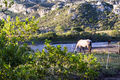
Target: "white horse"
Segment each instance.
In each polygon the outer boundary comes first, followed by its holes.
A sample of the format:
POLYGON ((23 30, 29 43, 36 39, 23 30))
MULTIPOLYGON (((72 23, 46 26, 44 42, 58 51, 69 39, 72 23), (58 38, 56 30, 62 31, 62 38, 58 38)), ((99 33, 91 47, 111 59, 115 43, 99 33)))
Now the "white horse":
POLYGON ((78 41, 75 48, 74 52, 77 51, 78 47, 80 49, 80 53, 82 48, 83 52, 84 54, 85 52, 84 48, 85 48, 86 46, 91 54, 92 42, 92 41, 88 39, 84 40, 82 40, 82 39, 78 41))

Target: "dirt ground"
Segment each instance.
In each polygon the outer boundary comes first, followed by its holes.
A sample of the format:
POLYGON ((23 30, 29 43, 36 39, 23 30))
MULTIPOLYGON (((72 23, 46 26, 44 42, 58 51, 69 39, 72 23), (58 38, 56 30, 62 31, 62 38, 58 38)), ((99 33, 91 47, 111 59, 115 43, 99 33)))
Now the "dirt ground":
POLYGON ((105 53, 103 52, 108 53, 108 52, 111 53, 116 53, 120 54, 120 50, 119 52, 120 48, 119 50, 120 47, 111 45, 103 47, 94 47, 92 48, 92 52, 105 53))

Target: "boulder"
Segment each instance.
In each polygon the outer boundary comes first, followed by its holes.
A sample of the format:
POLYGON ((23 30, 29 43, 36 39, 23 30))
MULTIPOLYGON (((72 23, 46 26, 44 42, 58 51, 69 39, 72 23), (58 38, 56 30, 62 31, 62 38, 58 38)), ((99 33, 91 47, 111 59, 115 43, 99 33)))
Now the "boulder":
POLYGON ((23 4, 19 4, 15 3, 11 6, 12 7, 7 10, 14 12, 15 13, 25 13, 27 9, 26 8, 23 4))

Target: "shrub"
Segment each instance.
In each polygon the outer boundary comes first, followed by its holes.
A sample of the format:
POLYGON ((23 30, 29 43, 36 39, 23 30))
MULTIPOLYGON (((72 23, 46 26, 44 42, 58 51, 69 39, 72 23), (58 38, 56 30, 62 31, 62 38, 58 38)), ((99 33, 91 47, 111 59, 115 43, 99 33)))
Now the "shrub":
POLYGON ((67 48, 65 47, 64 47, 63 51, 60 45, 56 46, 58 47, 55 47, 49 44, 49 41, 48 41, 46 42, 45 43, 46 47, 45 48, 46 50, 42 49, 44 50, 41 52, 39 51, 35 52, 33 56, 32 57, 33 60, 27 64, 23 65, 20 65, 14 69, 15 80, 16 79, 48 79, 52 80, 64 79, 74 79, 75 76, 80 79, 88 79, 93 80, 98 74, 97 70, 99 70, 99 63, 98 63, 96 58, 91 54, 87 55, 80 54, 76 54, 67 52, 67 48))
POLYGON ((43 40, 47 39, 51 39, 51 40, 55 38, 57 36, 55 32, 46 32, 48 33, 39 34, 39 39, 43 40))
POLYGON ((73 31, 67 31, 65 34, 66 39, 70 39, 73 40, 74 39, 75 40, 79 38, 80 36, 79 32, 73 31))
POLYGON ((29 54, 34 52, 26 45, 28 44, 21 44, 17 43, 20 41, 21 42, 29 39, 31 39, 27 37, 29 36, 30 38, 31 34, 35 34, 37 29, 39 28, 35 26, 37 26, 37 22, 35 20, 34 22, 34 17, 30 19, 26 18, 25 22, 21 21, 20 18, 16 17, 16 20, 14 21, 9 17, 8 16, 7 20, 2 19, 2 24, 0 26, 0 79, 8 80, 11 79, 15 79, 13 78, 12 77, 13 73, 14 75, 13 70, 14 68, 21 64, 23 65, 31 60, 29 57, 31 54, 29 54))
POLYGON ((56 32, 61 34, 62 33, 65 31, 64 27, 63 27, 59 25, 56 27, 55 26, 55 30, 56 32))
POLYGON ((109 34, 113 37, 120 37, 120 31, 116 30, 114 30, 109 34))
POLYGON ((6 37, 6 33, 1 33, 0 36, 0 79, 11 79, 12 71, 13 68, 21 64, 25 64, 28 60, 29 61, 28 55, 29 56, 31 52, 32 54, 32 50, 29 50, 31 49, 26 46, 28 45, 23 44, 25 45, 20 45, 16 42, 14 40, 10 41, 8 40, 12 40, 10 39, 6 37))
POLYGON ((84 30, 79 27, 73 27, 72 26, 71 31, 75 31, 80 32, 84 30))

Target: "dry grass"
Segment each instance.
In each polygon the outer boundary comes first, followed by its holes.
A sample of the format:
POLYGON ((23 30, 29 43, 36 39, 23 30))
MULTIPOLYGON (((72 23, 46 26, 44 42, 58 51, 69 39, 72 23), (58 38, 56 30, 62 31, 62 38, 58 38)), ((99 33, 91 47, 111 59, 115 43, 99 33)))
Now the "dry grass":
MULTIPOLYGON (((109 54, 109 60, 108 67, 111 69, 117 69, 115 68, 120 69, 120 54, 110 53, 109 54)), ((97 58, 100 63, 102 67, 105 67, 107 62, 108 54, 109 53, 95 53, 96 54, 94 54, 96 58, 97 56, 97 58)))
MULTIPOLYGON (((110 33, 114 30, 105 30, 103 31, 96 31, 96 33, 110 33)), ((119 29, 118 31, 120 31, 119 29)))
POLYGON ((99 78, 100 76, 100 80, 119 80, 120 78, 120 73, 119 75, 120 71, 120 54, 110 53, 109 54, 109 62, 107 68, 106 67, 107 61, 108 53, 95 53, 94 56, 95 54, 95 58, 96 56, 101 65, 100 74, 99 78), (112 79, 113 78, 115 79, 112 79))

